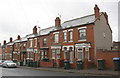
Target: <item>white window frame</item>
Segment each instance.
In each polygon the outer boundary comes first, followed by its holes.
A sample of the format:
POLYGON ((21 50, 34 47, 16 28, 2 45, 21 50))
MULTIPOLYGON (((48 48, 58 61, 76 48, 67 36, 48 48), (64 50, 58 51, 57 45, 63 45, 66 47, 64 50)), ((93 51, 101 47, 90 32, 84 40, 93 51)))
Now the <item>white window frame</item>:
POLYGON ((63 32, 64 40, 64 42, 67 42, 67 32, 63 32))
POLYGON ((86 41, 86 37, 85 39, 80 39, 80 33, 81 35, 80 30, 85 30, 84 34, 85 32, 85 38, 86 36, 86 27, 80 27, 82 28, 78 28, 78 41, 86 41))
POLYGON ((69 42, 73 42, 73 31, 69 31, 69 42), (70 33, 70 32, 72 32, 72 37, 70 33), (71 40, 71 38, 72 38, 72 39, 71 40))
MULTIPOLYGON (((70 63, 73 63, 73 50, 69 51, 70 52, 70 63)), ((70 48, 70 47, 69 47, 70 48)), ((72 48, 73 48, 73 47, 72 48)), ((69 49, 70 50, 70 49, 69 49)))
POLYGON ((55 58, 56 53, 54 52, 56 52, 55 49, 52 49, 52 59, 56 59, 55 58), (53 54, 54 54, 54 55, 53 56, 53 54))
POLYGON ((35 46, 33 47, 37 47, 37 38, 34 38, 35 42, 35 46))
POLYGON ((55 34, 54 35, 54 43, 58 43, 59 41, 59 34, 57 33, 55 34))
POLYGON ((90 58, 89 48, 85 48, 85 58, 86 58, 89 60, 87 61, 91 61, 90 58), (87 51, 88 53, 86 57, 86 55, 87 51))
POLYGON ((47 38, 45 37, 44 36, 43 40, 43 46, 47 45, 47 38), (45 41, 46 39, 46 44, 44 44, 45 43, 44 39, 45 41))
POLYGON ((82 47, 78 48, 77 49, 77 56, 78 60, 83 60, 83 49, 82 47), (79 53, 78 49, 82 49, 81 52, 82 50, 82 59, 79 59, 78 53, 79 53))
POLYGON ((30 47, 32 47, 32 44, 33 40, 32 39, 28 40, 30 41, 30 47))

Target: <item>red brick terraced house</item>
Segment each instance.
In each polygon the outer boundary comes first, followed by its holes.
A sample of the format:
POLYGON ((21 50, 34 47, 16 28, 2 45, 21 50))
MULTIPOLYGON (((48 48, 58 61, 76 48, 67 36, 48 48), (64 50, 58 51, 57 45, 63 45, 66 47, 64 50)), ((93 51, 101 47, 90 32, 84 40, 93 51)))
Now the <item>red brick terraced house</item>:
POLYGON ((13 47, 14 43, 12 37, 10 37, 10 41, 5 45, 4 57, 6 57, 3 59, 8 60, 12 60, 13 59, 12 55, 14 47, 14 45, 13 47))
POLYGON ((92 65, 96 65, 97 61, 97 51, 98 49, 111 50, 112 44, 112 31, 108 22, 108 16, 106 12, 99 12, 100 8, 96 5, 95 4, 94 10, 94 14, 89 15, 82 17, 66 21, 61 24, 61 19, 58 17, 56 17, 55 22, 55 26, 50 27, 45 29, 41 29, 38 34, 37 31, 37 26, 34 26, 33 31, 33 33, 25 36, 26 37, 20 38, 20 35, 14 42, 10 41, 11 42, 6 44, 4 41, 4 46, 1 47, 3 47, 2 50, 5 54, 4 53, 4 59, 11 59, 7 57, 6 58, 6 54, 9 53, 9 56, 11 52, 10 47, 14 45, 14 47, 12 47, 13 51, 13 60, 22 61, 24 61, 24 64, 26 64, 26 61, 33 60, 31 61, 36 61, 40 62, 40 66, 45 67, 62 67, 64 66, 64 62, 65 60, 69 60, 70 62, 70 67, 72 68, 76 68, 76 61, 81 60, 83 63, 84 68, 88 68, 92 66, 92 65))
POLYGON ((2 53, 2 60, 5 60, 5 56, 6 48, 6 40, 4 40, 2 47, 1 45, 2 53))
POLYGON ((69 60, 70 62, 70 67, 72 68, 76 68, 76 61, 78 60, 82 60, 84 63, 84 68, 89 68, 91 65, 96 64, 97 60, 97 56, 96 55, 97 49, 111 50, 112 44, 112 31, 109 25, 108 20, 108 14, 107 16, 106 12, 99 12, 100 9, 99 9, 97 5, 95 5, 94 10, 94 14, 88 15, 83 17, 70 20, 66 21, 65 22, 61 24, 61 20, 58 16, 55 20, 55 26, 50 27, 45 29, 40 30, 40 32, 39 36, 37 36, 39 44, 38 46, 39 48, 38 50, 40 53, 41 66, 48 67, 63 67, 63 64, 64 60, 69 60), (45 58, 48 58, 49 60, 48 62, 44 62, 41 60, 45 58))
POLYGON ((34 25, 33 32, 32 34, 29 34, 29 37, 27 41, 27 60, 30 61, 38 61, 39 60, 38 51, 37 44, 38 46, 37 35, 38 35, 37 31, 37 27, 35 26, 34 25))

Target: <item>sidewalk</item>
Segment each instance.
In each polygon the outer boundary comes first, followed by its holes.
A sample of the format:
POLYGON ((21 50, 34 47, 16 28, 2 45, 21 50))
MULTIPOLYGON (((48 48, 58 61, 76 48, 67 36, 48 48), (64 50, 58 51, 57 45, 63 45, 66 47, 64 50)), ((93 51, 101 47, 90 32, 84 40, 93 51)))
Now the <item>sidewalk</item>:
POLYGON ((73 73, 83 74, 88 75, 86 74, 91 75, 102 75, 115 76, 120 76, 120 71, 108 70, 104 70, 90 69, 82 69, 84 70, 71 69, 67 70, 62 68, 51 68, 39 67, 35 67, 37 68, 33 67, 21 66, 18 67, 22 68, 35 69, 37 70, 48 71, 60 72, 64 72, 73 73))

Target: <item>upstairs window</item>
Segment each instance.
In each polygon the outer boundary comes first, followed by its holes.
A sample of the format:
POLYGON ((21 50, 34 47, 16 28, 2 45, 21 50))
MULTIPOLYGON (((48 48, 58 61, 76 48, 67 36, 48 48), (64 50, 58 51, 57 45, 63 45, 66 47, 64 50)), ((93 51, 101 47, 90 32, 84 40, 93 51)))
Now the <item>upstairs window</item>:
POLYGON ((37 47, 37 38, 33 39, 35 40, 35 47, 37 47))
POLYGON ((69 31, 69 41, 73 41, 73 31, 69 31))
POLYGON ((30 40, 30 47, 32 47, 32 40, 30 40))
POLYGON ((67 33, 65 32, 63 33, 64 37, 64 42, 68 41, 67 40, 67 33))
POLYGON ((47 39, 45 38, 43 38, 43 46, 47 45, 47 39))
POLYGON ((84 27, 83 29, 79 29, 79 40, 86 40, 86 29, 84 27))
POLYGON ((54 34, 54 42, 57 43, 58 43, 58 34, 54 34))

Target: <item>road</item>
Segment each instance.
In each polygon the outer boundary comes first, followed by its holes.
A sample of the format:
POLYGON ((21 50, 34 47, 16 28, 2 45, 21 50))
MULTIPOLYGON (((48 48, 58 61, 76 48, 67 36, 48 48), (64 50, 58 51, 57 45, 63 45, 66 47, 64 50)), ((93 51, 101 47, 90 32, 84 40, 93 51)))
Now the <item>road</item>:
POLYGON ((45 71, 37 70, 33 69, 19 68, 2 68, 2 76, 82 76, 79 74, 71 73, 59 72, 45 71))

